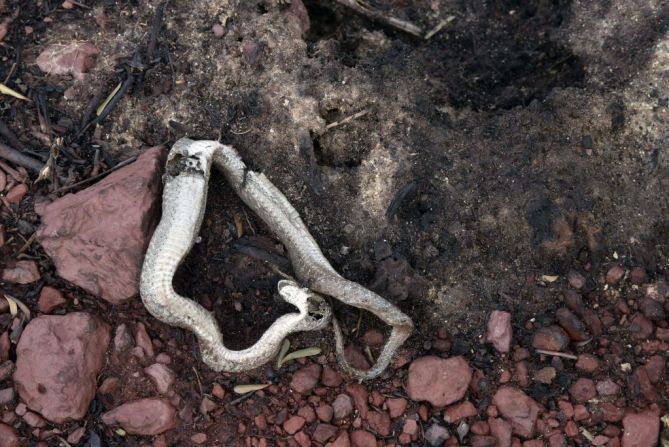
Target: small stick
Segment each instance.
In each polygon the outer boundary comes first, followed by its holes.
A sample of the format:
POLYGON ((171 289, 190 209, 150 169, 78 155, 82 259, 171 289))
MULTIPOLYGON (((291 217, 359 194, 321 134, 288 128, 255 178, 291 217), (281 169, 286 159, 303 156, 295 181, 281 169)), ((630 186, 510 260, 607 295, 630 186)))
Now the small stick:
POLYGON ((145 63, 150 64, 152 60, 156 45, 158 35, 160 31, 165 8, 167 4, 167 0, 158 5, 154 18, 148 44, 147 46, 146 59, 145 63))
POLYGON ((348 117, 347 117, 340 121, 331 123, 327 125, 326 126, 326 130, 351 122, 351 121, 362 117, 369 113, 369 109, 365 109, 365 110, 360 111, 348 117))
POLYGON ((18 255, 22 253, 28 249, 34 241, 36 237, 37 233, 35 231, 25 243, 17 252, 16 254, 18 255))
POLYGON ((11 145, 21 151, 25 152, 27 148, 18 138, 10 128, 0 119, 0 133, 7 141, 11 145))
POLYGON ((548 355, 565 358, 573 360, 577 360, 579 358, 578 357, 572 354, 565 353, 557 351, 538 349, 534 350, 538 353, 548 355))
POLYGON ((378 21, 419 38, 422 37, 423 33, 422 29, 412 23, 393 17, 386 16, 371 7, 361 0, 335 0, 340 4, 349 8, 360 14, 373 20, 378 21))
POLYGON ((52 192, 59 193, 66 192, 77 187, 82 185, 96 180, 105 176, 110 173, 123 167, 133 162, 138 158, 135 156, 130 158, 119 163, 113 167, 97 175, 83 180, 74 184, 63 187, 52 192))
POLYGON ((35 172, 39 173, 42 168, 42 163, 34 158, 27 156, 9 146, 0 143, 0 157, 9 161, 15 164, 22 166, 35 172))

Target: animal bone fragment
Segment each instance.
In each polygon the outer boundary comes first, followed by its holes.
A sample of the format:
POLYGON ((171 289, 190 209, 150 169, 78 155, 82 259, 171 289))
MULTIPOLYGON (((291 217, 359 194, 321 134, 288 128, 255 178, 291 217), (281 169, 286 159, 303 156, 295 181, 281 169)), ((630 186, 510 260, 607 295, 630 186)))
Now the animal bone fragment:
POLYGON ((151 314, 165 323, 182 327, 194 332, 199 340, 203 359, 212 369, 236 372, 250 370, 271 360, 277 353, 284 338, 293 332, 323 329, 332 317, 330 307, 318 294, 327 295, 349 305, 369 311, 393 327, 392 331, 375 364, 367 371, 352 368, 344 357, 343 336, 336 319, 332 318, 338 362, 344 371, 359 379, 370 379, 377 376, 387 367, 396 351, 409 336, 413 327, 412 320, 392 304, 373 292, 340 276, 328 262, 296 211, 281 192, 263 174, 249 171, 234 148, 212 141, 195 141, 184 138, 175 143, 168 157, 164 184, 162 218, 151 240, 143 266, 140 283, 140 291, 144 304, 151 314), (208 182, 212 164, 218 168, 238 195, 268 226, 286 247, 298 279, 308 288, 300 288, 295 282, 283 280, 279 282, 279 294, 288 302, 296 306, 301 312, 281 316, 252 347, 239 351, 231 351, 224 346, 218 326, 212 315, 197 303, 176 293, 172 286, 172 279, 178 267, 193 245, 198 235, 205 209, 208 182))

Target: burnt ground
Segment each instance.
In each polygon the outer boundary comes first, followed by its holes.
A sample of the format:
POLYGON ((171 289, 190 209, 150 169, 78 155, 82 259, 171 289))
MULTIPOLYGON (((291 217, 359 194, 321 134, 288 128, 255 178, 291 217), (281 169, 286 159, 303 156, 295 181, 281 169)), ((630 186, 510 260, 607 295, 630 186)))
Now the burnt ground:
MULTIPOLYGON (((429 29, 452 15, 447 25, 429 40, 416 39, 361 17, 331 1, 305 1, 308 23, 298 6, 271 1, 235 2, 227 1, 172 2, 166 7, 153 59, 142 68, 131 62, 135 54, 145 54, 158 2, 90 0, 87 8, 63 9, 60 2, 4 0, 4 18, 19 10, 0 48, 0 80, 17 90, 41 99, 55 135, 63 138, 65 148, 57 163, 55 185, 35 184, 17 214, 2 214, 6 227, 28 238, 39 221, 32 212, 33 202, 55 197, 53 190, 90 177, 97 149, 100 169, 108 168, 150 146, 171 143, 183 136, 214 139, 236 146, 249 166, 265 173, 290 199, 336 269, 395 301, 417 324, 408 348, 422 352, 437 328, 445 327, 460 340, 463 353, 475 343, 492 308, 510 310, 521 329, 530 318, 549 318, 557 310, 565 275, 572 268, 589 275, 588 291, 601 291, 601 276, 612 262, 645 268, 651 280, 665 279, 669 254, 669 159, 667 154, 669 79, 665 66, 669 60, 669 5, 661 1, 461 1, 375 2, 379 8, 429 29), (101 52, 85 80, 43 74, 34 61, 46 44, 91 41, 101 52), (144 73, 107 118, 77 137, 82 114, 126 78, 128 70, 144 73), (542 282, 542 275, 559 276, 558 285, 542 282), (362 111, 367 113, 344 124, 329 126, 362 111), (223 36, 213 34, 213 25, 222 25, 223 36)), ((286 307, 275 302, 272 291, 278 275, 248 253, 258 247, 284 261, 282 247, 218 178, 212 184, 202 238, 177 276, 176 287, 216 311, 231 347, 248 346, 286 307)), ((0 116, 35 153, 48 154, 35 107, 3 97, 0 116)), ((145 315, 137 303, 113 309, 79 291, 82 303, 112 322, 145 315)), ((19 238, 1 248, 3 264, 13 257, 24 241, 19 238)), ((349 334, 359 318, 357 311, 338 309, 349 334)), ((193 346, 190 361, 198 358, 191 336, 153 323, 155 331, 173 331, 193 346)), ((379 323, 365 315, 360 332, 379 323)), ((33 245, 27 255, 44 257, 39 247, 33 245)), ((319 339, 305 334, 304 343, 319 339)))

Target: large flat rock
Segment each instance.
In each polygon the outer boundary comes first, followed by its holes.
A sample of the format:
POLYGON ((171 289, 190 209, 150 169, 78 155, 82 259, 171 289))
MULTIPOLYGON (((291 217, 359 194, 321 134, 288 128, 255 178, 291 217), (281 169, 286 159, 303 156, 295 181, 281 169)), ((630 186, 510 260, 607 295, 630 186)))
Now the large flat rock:
POLYGON ((114 304, 125 301, 138 293, 138 281, 145 252, 159 216, 162 184, 161 176, 166 154, 165 147, 155 147, 146 151, 133 163, 111 174, 96 184, 80 192, 64 196, 49 204, 41 210, 42 222, 36 237, 54 261, 59 275, 93 294, 97 295, 114 304))

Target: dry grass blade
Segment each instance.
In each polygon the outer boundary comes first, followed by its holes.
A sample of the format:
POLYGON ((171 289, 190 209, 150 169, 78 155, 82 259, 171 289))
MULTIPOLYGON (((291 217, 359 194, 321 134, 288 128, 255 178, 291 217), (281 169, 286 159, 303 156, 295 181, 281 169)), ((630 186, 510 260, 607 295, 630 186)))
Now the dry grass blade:
POLYGON ((107 97, 98 107, 96 110, 96 116, 100 116, 114 96, 118 93, 121 88, 122 84, 120 81, 117 86, 115 88, 107 97))
POLYGON ((29 101, 29 99, 23 95, 8 87, 4 84, 0 83, 0 93, 14 97, 18 99, 29 101))
POLYGON ((290 347, 290 341, 287 339, 285 339, 282 345, 278 355, 277 358, 277 369, 281 367, 281 365, 285 362, 284 358, 287 352, 290 347))
POLYGON ((9 305, 10 313, 13 317, 17 315, 18 313, 18 307, 16 301, 11 297, 7 295, 3 295, 5 299, 8 303, 9 305))
POLYGON ((245 384, 243 385, 238 385, 233 388, 233 391, 237 394, 244 394, 261 390, 270 386, 270 384, 245 384))
POLYGON ((287 355, 280 360, 278 365, 279 367, 284 363, 296 359, 320 354, 322 352, 320 348, 316 347, 307 348, 295 351, 287 355))

